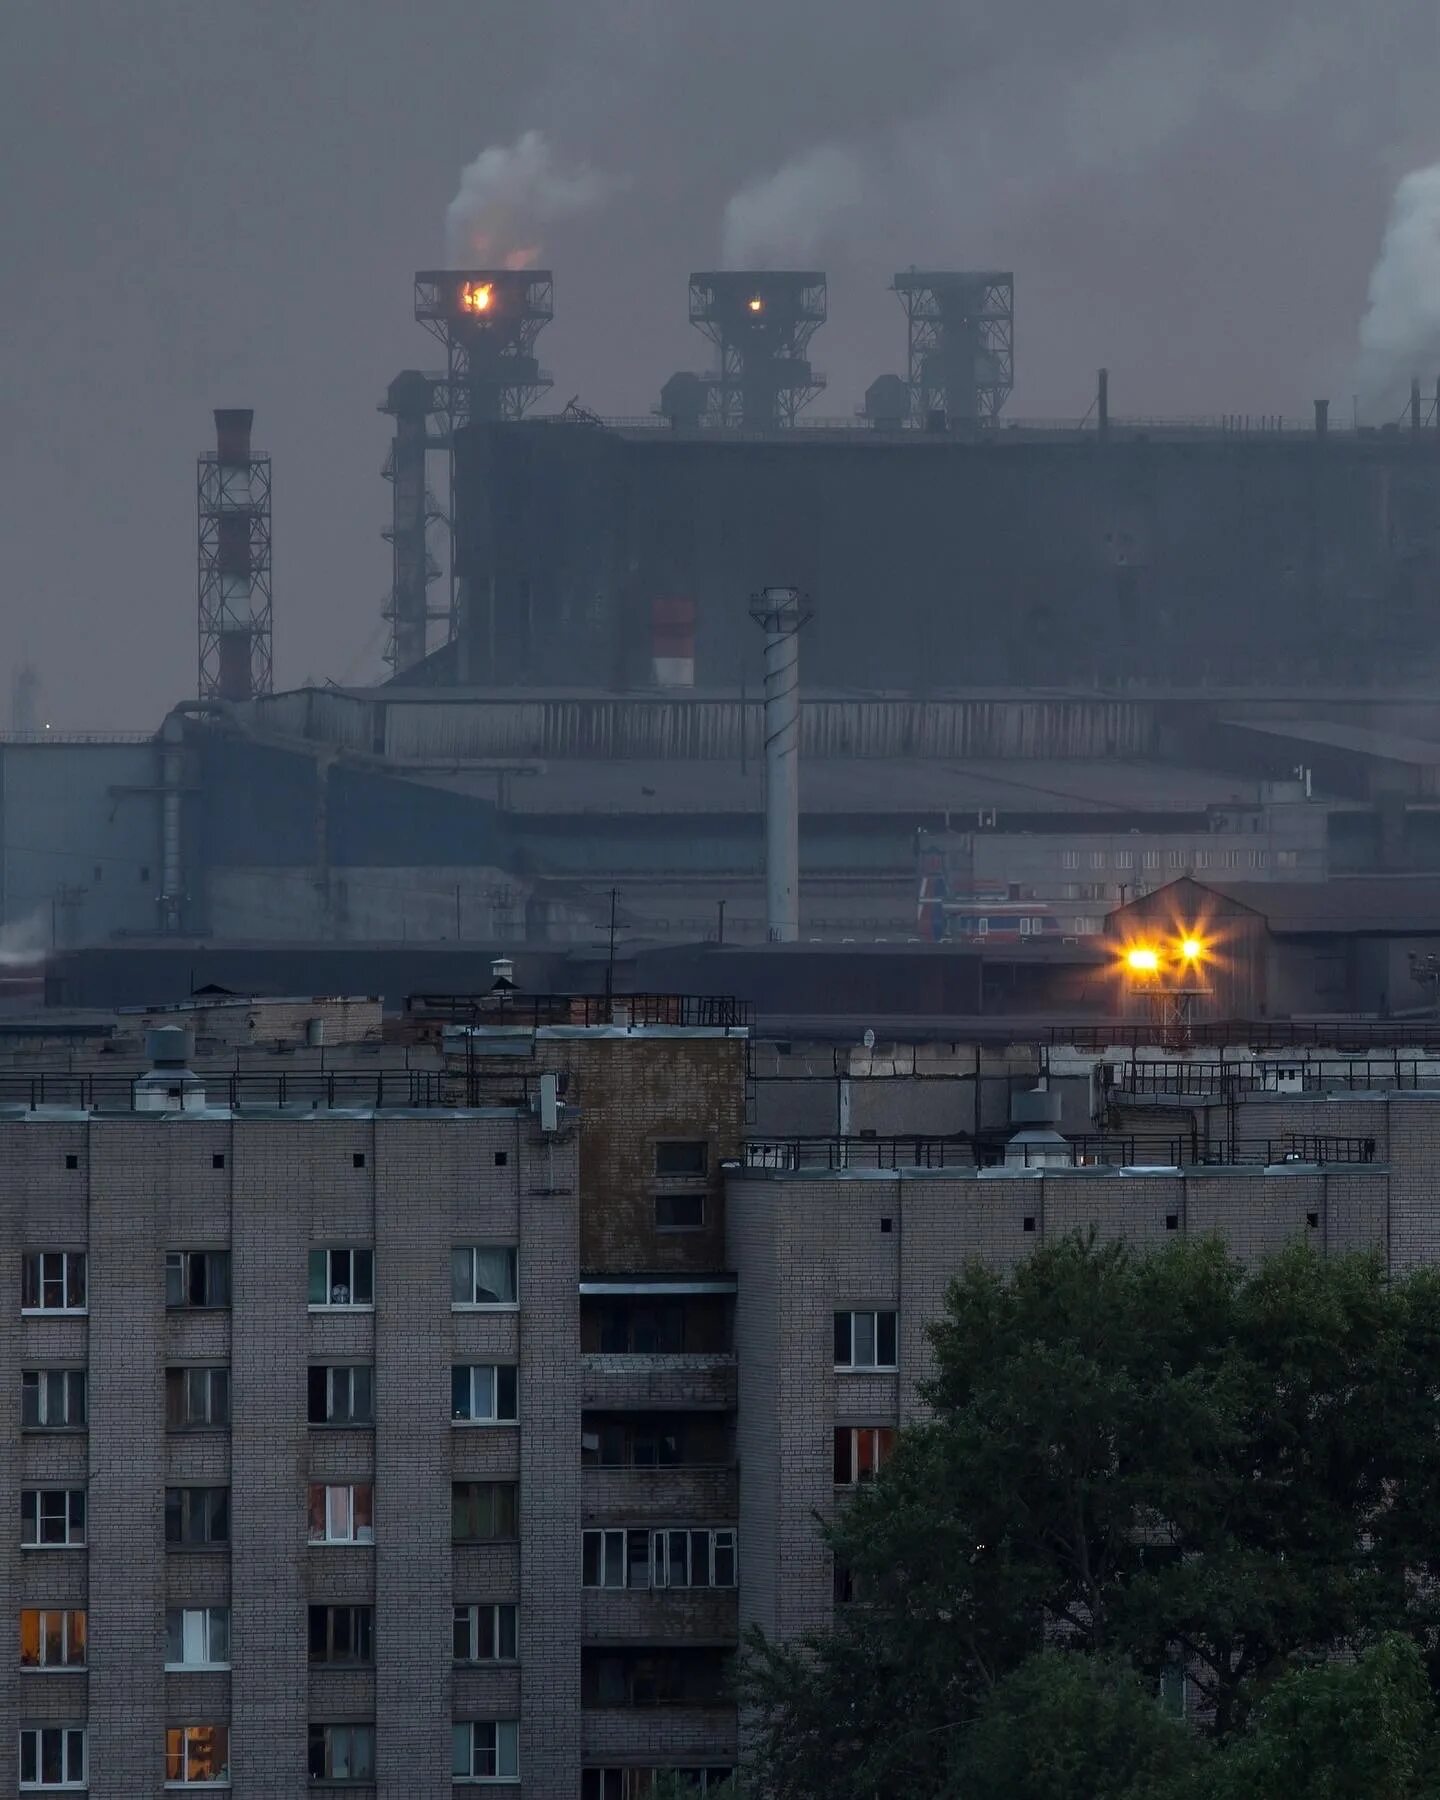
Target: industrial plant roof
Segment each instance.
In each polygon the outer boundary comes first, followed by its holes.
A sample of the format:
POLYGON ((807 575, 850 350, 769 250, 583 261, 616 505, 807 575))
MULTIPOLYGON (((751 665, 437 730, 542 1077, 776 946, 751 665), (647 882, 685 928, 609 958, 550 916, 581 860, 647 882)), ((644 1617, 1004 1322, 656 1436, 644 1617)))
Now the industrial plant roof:
MULTIPOLYGON (((801 809, 814 813, 950 813, 961 830, 980 812, 1087 815, 1085 829, 1107 830, 1107 819, 1141 812, 1201 814, 1208 805, 1255 804, 1257 786, 1228 774, 1120 759, 1084 761, 810 758, 800 761, 801 809)), ((737 760, 629 760, 599 759, 536 760, 531 770, 503 775, 506 807, 521 814, 761 813, 764 793, 763 759, 751 759, 744 771, 737 760)), ((456 791, 496 797, 502 778, 498 771, 461 768, 441 773, 427 771, 415 778, 456 791)))
MULTIPOLYGON (((1263 917, 1270 930, 1278 935, 1344 933, 1440 935, 1440 876, 1396 874, 1336 877, 1328 881, 1309 883, 1261 883, 1193 882, 1188 878, 1166 887, 1187 887, 1212 892, 1263 917)), ((1130 906, 1152 910, 1168 889, 1163 888, 1130 906)), ((1110 916, 1116 924, 1130 908, 1122 907, 1110 916)))
POLYGON ((1440 741, 1321 719, 1270 719, 1228 718, 1220 722, 1225 726, 1283 740, 1314 745, 1318 748, 1342 750, 1353 754, 1424 766, 1440 763, 1440 741))

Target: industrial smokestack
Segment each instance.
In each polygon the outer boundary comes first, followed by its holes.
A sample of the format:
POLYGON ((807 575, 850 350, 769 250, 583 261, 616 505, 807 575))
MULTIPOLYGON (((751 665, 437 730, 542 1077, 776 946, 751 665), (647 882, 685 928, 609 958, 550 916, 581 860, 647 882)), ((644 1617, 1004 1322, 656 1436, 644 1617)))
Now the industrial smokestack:
POLYGON ((770 587, 751 597, 750 616, 765 630, 765 791, 767 940, 773 943, 794 943, 799 937, 798 771, 799 731, 798 635, 811 615, 807 602, 795 587, 770 587))
POLYGON ((215 408, 216 450, 200 457, 196 468, 199 557, 199 696, 239 702, 270 691, 272 662, 270 574, 270 458, 254 453, 251 443, 252 410, 247 408, 215 408))
POLYGON ((656 596, 652 606, 652 670, 654 685, 659 688, 693 688, 695 680, 695 641, 696 607, 693 598, 681 596, 656 596))
POLYGON ((1315 399, 1314 404, 1314 415, 1315 431, 1317 436, 1325 436, 1328 431, 1328 415, 1329 399, 1315 399))

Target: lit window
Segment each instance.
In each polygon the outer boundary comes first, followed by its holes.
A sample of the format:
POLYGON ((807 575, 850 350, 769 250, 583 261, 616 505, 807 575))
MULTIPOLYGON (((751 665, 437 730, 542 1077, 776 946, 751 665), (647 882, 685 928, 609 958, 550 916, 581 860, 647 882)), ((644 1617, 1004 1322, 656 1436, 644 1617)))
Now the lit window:
POLYGON ((455 1422, 474 1423, 514 1422, 518 1418, 517 1371, 515 1365, 455 1365, 452 1369, 452 1418, 455 1422))
POLYGON ((639 1529, 607 1528, 582 1531, 582 1587, 591 1588, 730 1588, 736 1582, 736 1534, 734 1529, 639 1529))
POLYGON ((834 1313, 834 1361, 837 1368, 873 1369, 878 1368, 891 1369, 897 1367, 897 1314, 894 1310, 864 1311, 842 1311, 834 1313))
POLYGON ((86 1494, 84 1488, 29 1488, 21 1491, 22 1548, 69 1548, 85 1545, 86 1494))
POLYGON ((230 1616, 228 1607, 168 1609, 166 1613, 166 1667, 171 1669, 190 1668, 226 1668, 230 1662, 230 1616))
POLYGON ((21 1789, 84 1788, 87 1779, 86 1730, 82 1727, 47 1727, 22 1730, 19 1735, 19 1784, 21 1789))
POLYGON ((517 1607, 512 1603, 455 1606, 453 1621, 453 1660, 457 1663, 466 1663, 515 1660, 517 1653, 517 1607))
POLYGON ((518 1723, 514 1720, 459 1722, 452 1727, 452 1774, 454 1779, 487 1782, 506 1782, 518 1780, 518 1723))
POLYGON ((171 1366, 165 1371, 166 1393, 166 1423, 169 1430, 224 1428, 230 1421, 229 1369, 222 1365, 171 1366))
POLYGON ((20 1662, 22 1668, 30 1670, 74 1669, 86 1666, 87 1616, 84 1611, 26 1610, 20 1612, 20 1662))
POLYGON ((83 1427, 87 1421, 87 1387, 85 1370, 77 1369, 28 1370, 22 1373, 22 1425, 27 1428, 65 1429, 83 1427))
POLYGON ((311 1605, 308 1610, 309 1659, 311 1663, 331 1665, 369 1665, 373 1659, 373 1609, 370 1605, 342 1606, 311 1605))
POLYGON ((318 1248, 310 1250, 308 1264, 308 1303, 313 1308, 373 1306, 373 1252, 367 1248, 318 1248))
POLYGON ((29 1252, 22 1257, 22 1312, 83 1313, 87 1310, 87 1261, 85 1252, 29 1252))
POLYGON ((308 1538, 310 1543, 369 1544, 374 1542, 371 1487, 367 1484, 351 1485, 332 1485, 312 1484, 309 1489, 308 1510, 308 1538))
POLYGON ((166 1783, 171 1786, 186 1786, 229 1782, 228 1726, 201 1724, 168 1729, 166 1733, 166 1783))
POLYGON ((169 1251, 165 1258, 166 1302, 168 1308, 213 1308, 229 1306, 230 1301, 230 1258, 227 1250, 169 1251))
POLYGON ((165 1491, 165 1543, 169 1548, 205 1548, 229 1543, 228 1521, 229 1489, 221 1487, 168 1487, 165 1491))
POLYGON ((451 1254, 452 1282, 452 1304, 457 1307, 514 1305, 518 1296, 517 1250, 508 1246, 467 1246, 454 1248, 451 1254))
POLYGON ((373 1725, 341 1724, 330 1725, 310 1724, 308 1732, 308 1755, 309 1773, 311 1781, 372 1780, 375 1772, 375 1734, 373 1725))
POLYGON ((374 1423, 372 1369, 367 1365, 341 1366, 310 1366, 307 1380, 307 1421, 313 1425, 350 1426, 369 1426, 374 1423))
POLYGON ((837 1485, 852 1485, 873 1480, 880 1467, 887 1461, 894 1447, 896 1431, 890 1427, 841 1427, 834 1431, 834 1480, 837 1485))
POLYGON ((518 1509, 517 1484, 510 1482, 465 1481, 452 1483, 452 1541, 457 1542, 476 1542, 515 1538, 518 1534, 518 1509))

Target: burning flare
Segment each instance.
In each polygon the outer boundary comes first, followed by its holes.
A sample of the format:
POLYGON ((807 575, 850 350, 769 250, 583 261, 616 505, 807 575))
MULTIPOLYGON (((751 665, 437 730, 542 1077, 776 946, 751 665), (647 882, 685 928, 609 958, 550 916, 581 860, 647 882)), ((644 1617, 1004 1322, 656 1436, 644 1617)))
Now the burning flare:
POLYGON ((475 283, 467 282, 462 285, 460 296, 461 305, 463 310, 470 313, 483 314, 491 309, 493 298, 493 286, 489 283, 475 283))

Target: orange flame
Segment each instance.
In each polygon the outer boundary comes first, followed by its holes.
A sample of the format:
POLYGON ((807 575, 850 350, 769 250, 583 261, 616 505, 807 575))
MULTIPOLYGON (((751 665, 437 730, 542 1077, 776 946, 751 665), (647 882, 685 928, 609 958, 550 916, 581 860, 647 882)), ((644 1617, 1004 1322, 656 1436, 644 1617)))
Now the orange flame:
POLYGON ((485 313, 490 309, 493 299, 493 286, 488 283, 474 283, 466 282, 461 286, 460 301, 463 310, 474 313, 485 313))

